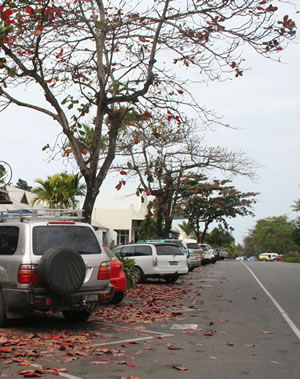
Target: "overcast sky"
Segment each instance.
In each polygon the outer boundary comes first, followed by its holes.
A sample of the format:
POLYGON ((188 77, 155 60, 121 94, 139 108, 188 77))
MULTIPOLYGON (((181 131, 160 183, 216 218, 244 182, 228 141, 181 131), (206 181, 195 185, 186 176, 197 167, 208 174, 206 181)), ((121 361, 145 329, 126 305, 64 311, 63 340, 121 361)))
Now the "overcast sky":
MULTIPOLYGON (((300 77, 299 70, 300 54, 299 37, 283 52, 281 64, 253 55, 249 56, 248 64, 252 68, 242 77, 221 83, 212 83, 208 86, 201 86, 196 94, 200 102, 217 111, 224 121, 237 128, 233 130, 222 128, 206 133, 206 143, 212 145, 218 145, 232 149, 245 151, 249 157, 257 161, 261 167, 257 172, 259 178, 255 183, 245 178, 236 178, 233 183, 239 190, 259 192, 258 201, 254 208, 255 217, 238 217, 230 222, 234 230, 233 235, 237 242, 241 242, 258 219, 275 216, 286 215, 293 220, 297 215, 291 208, 292 203, 300 197, 300 92, 300 77)), ((48 162, 46 153, 41 151, 43 146, 54 141, 56 136, 60 131, 59 126, 45 116, 32 111, 13 107, 0 114, 1 135, 0 146, 0 159, 8 162, 13 170, 12 184, 15 184, 20 177, 32 186, 37 178, 47 179, 45 177, 66 170, 61 161, 48 162)), ((104 183, 104 188, 114 189, 117 179, 104 183)), ((300 24, 299 13, 294 16, 296 24, 300 24)), ((33 96, 28 90, 27 96, 33 96)))

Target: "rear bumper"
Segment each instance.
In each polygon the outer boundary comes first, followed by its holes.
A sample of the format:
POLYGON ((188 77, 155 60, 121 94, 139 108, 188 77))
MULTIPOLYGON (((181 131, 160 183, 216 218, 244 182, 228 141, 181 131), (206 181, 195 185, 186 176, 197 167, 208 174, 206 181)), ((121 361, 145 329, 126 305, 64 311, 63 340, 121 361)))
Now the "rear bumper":
POLYGON ((91 307, 101 304, 102 300, 104 299, 108 301, 114 296, 114 287, 110 284, 101 290, 80 291, 67 296, 60 296, 45 292, 31 290, 17 289, 2 288, 3 295, 6 309, 6 312, 25 312, 37 310, 43 311, 50 310, 58 311, 91 307))

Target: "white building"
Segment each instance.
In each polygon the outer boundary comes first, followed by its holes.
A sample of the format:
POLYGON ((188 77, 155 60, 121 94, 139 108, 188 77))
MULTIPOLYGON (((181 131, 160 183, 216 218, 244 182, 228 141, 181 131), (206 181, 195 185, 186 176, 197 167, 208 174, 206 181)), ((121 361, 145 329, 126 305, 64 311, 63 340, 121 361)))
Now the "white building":
POLYGON ((105 226, 107 230, 102 230, 102 242, 109 244, 125 244, 137 240, 137 232, 141 223, 144 219, 148 211, 147 208, 147 197, 138 197, 135 192, 135 190, 122 190, 117 192, 114 188, 111 190, 101 191, 96 201, 92 217, 92 225, 97 227, 97 223, 105 226))

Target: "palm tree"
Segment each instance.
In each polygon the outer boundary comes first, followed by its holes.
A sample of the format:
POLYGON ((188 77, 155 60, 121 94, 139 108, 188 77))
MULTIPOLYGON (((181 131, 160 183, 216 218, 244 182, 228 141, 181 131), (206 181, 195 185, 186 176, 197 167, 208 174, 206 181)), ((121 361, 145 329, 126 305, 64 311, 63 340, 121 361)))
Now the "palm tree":
POLYGON ((190 222, 183 221, 182 223, 178 225, 183 232, 185 233, 186 237, 190 237, 195 238, 195 234, 194 229, 190 222))
POLYGON ((40 186, 33 189, 31 191, 37 195, 34 199, 32 204, 46 203, 51 209, 57 208, 64 209, 75 208, 78 203, 77 196, 83 196, 85 192, 85 185, 80 184, 81 177, 79 174, 71 175, 64 173, 60 174, 56 174, 52 176, 48 176, 46 180, 38 179, 36 181, 40 186))

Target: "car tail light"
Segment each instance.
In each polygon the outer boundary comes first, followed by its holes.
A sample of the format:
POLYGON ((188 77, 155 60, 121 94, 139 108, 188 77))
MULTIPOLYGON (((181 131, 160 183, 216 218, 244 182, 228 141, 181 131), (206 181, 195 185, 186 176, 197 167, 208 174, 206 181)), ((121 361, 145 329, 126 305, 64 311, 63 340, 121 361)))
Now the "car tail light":
POLYGON ((153 257, 153 266, 157 266, 158 265, 158 261, 156 256, 154 259, 153 257))
POLYGON ((99 268, 97 280, 101 280, 111 279, 111 269, 110 262, 102 262, 99 268))
POLYGON ((23 284, 35 283, 39 283, 40 281, 39 275, 38 272, 38 265, 32 264, 23 264, 19 267, 17 279, 18 283, 23 284))

